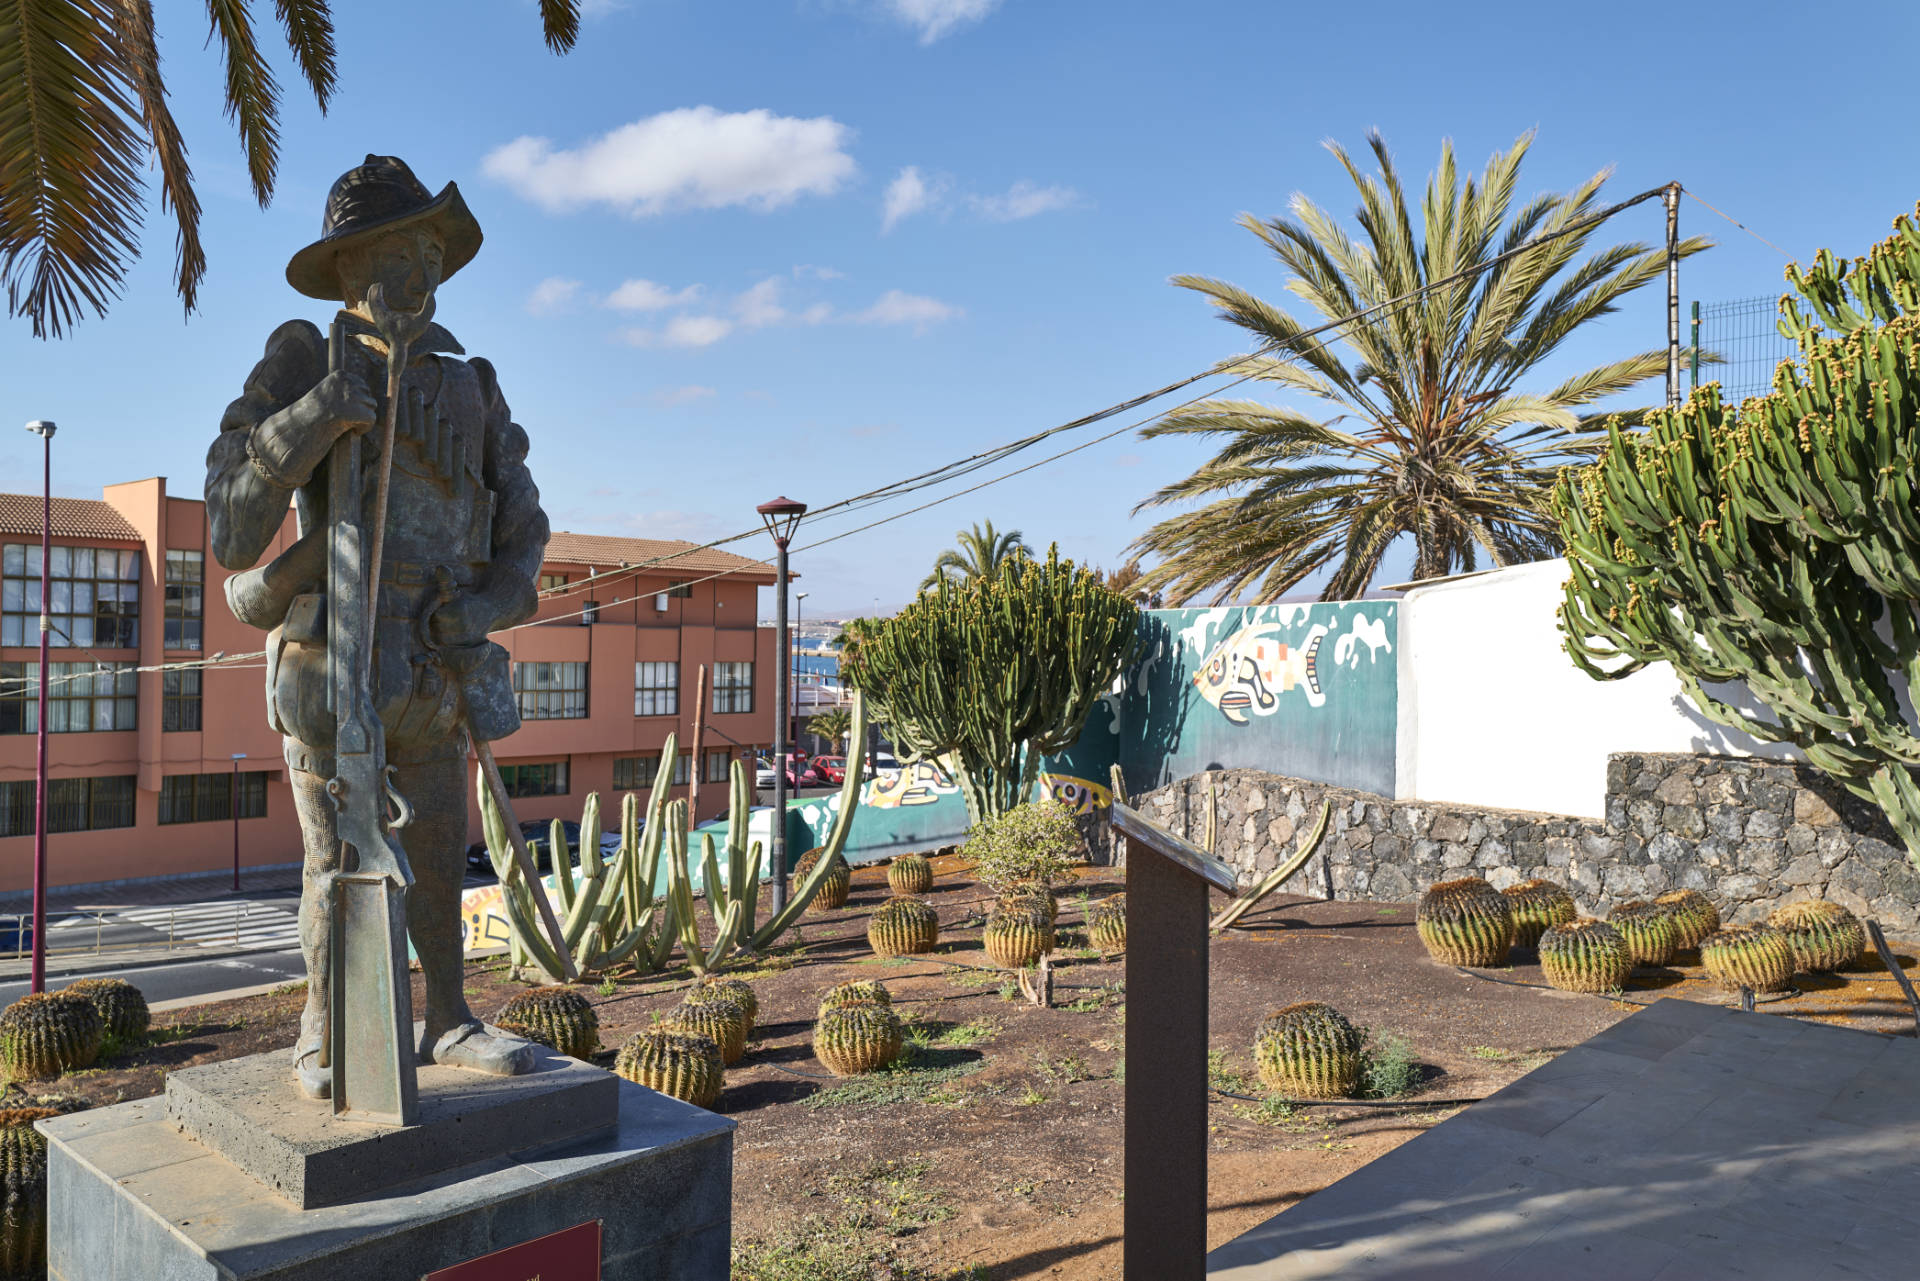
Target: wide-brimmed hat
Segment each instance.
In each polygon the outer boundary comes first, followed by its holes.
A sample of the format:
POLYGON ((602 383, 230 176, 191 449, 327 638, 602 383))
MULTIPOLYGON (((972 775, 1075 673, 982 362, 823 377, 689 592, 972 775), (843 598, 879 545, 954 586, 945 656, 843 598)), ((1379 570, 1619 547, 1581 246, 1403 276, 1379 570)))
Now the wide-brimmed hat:
POLYGON ((321 238, 297 252, 286 267, 286 280, 298 291, 317 300, 343 300, 334 258, 343 247, 418 223, 431 224, 443 243, 441 280, 449 278, 475 257, 484 236, 454 183, 450 182, 438 195, 431 195, 406 164, 396 157, 368 155, 363 164, 347 171, 332 186, 327 199, 321 238))

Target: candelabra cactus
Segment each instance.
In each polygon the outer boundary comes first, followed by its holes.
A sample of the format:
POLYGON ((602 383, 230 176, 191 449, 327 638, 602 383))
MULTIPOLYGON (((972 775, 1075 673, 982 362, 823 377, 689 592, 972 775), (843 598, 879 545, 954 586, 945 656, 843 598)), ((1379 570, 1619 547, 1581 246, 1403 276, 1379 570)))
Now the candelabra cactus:
POLYGON ((702 1108, 711 1108, 720 1096, 724 1082, 724 1067, 719 1047, 711 1038, 659 1029, 638 1032, 622 1046, 615 1059, 615 1072, 621 1077, 702 1108))
POLYGON ((921 853, 908 853, 896 857, 888 868, 887 877, 890 889, 894 894, 916 896, 930 893, 934 883, 934 872, 930 860, 921 853))
POLYGON ((686 1003, 674 1010, 660 1024, 669 1030, 711 1038, 719 1047, 723 1064, 731 1067, 744 1056, 750 1023, 746 1005, 728 994, 716 992, 697 1002, 686 1003))
MULTIPOLYGON (((808 902, 808 911, 834 911, 844 906, 850 894, 851 872, 844 859, 836 855, 831 860, 818 889, 808 902)), ((794 877, 804 880, 811 875, 819 864, 825 851, 817 849, 806 851, 795 864, 794 877)))
POLYGON ((1254 1053, 1262 1081, 1271 1089, 1297 1098, 1348 1098, 1357 1092, 1361 1080, 1364 1037, 1342 1014, 1326 1003, 1310 1001, 1291 1004, 1266 1017, 1256 1033, 1254 1053))
POLYGON ((990 914, 983 932, 983 947, 995 964, 1008 969, 1018 969, 1037 963, 1042 956, 1053 951, 1055 943, 1054 927, 1044 910, 1031 900, 1004 902, 990 914))
POLYGON ((919 899, 907 897, 895 897, 888 900, 871 917, 867 931, 870 945, 878 957, 930 953, 938 942, 938 917, 934 909, 919 899))
POLYGON ((1679 928, 1672 909, 1656 902, 1632 901, 1615 906, 1609 913, 1608 920, 1626 942, 1634 964, 1638 966, 1663 966, 1668 964, 1679 947, 1679 928))
POLYGON ((817 1058, 836 1076, 856 1075, 886 1066, 899 1056, 903 1043, 903 1028, 899 1018, 888 1005, 871 1002, 849 1002, 822 1010, 817 1019, 814 1034, 814 1047, 817 1058))
POLYGON ((882 982, 874 980, 844 982, 831 988, 822 995, 818 1008, 821 1013, 838 1005, 861 1003, 870 1003, 891 1006, 891 994, 882 982))
POLYGON ((1703 940, 1720 928, 1720 917, 1717 907, 1709 897, 1695 889, 1679 889, 1658 894, 1652 902, 1667 909, 1672 913, 1676 927, 1677 946, 1681 950, 1697 949, 1703 940))
POLYGON ((1094 905, 1088 921, 1088 935, 1091 945, 1105 953, 1125 951, 1127 941, 1126 896, 1121 893, 1106 898, 1094 905))
POLYGON ((1575 904, 1569 892, 1562 886, 1551 880, 1535 878, 1523 881, 1502 891, 1509 903, 1515 926, 1515 947, 1536 948, 1541 937, 1547 929, 1574 921, 1578 915, 1575 904))
POLYGON ((751 985, 744 980, 708 976, 697 983, 689 991, 685 999, 687 1004, 696 1005, 723 998, 732 999, 745 1008, 747 1033, 751 1033, 757 1021, 758 1001, 751 985))
POLYGON ((1866 933, 1861 921, 1850 911, 1839 904, 1823 900, 1806 900, 1779 907, 1769 915, 1768 924, 1784 932, 1798 970, 1810 972, 1829 972, 1843 968, 1860 959, 1866 947, 1866 933))
POLYGON ((45 1139, 34 1128, 33 1122, 62 1114, 60 1108, 35 1106, 0 1109, 0 1278, 43 1278, 46 1274, 47 1234, 47 1152, 45 1139))
POLYGON ((0 1014, 0 1064, 11 1079, 55 1077, 66 1071, 90 1066, 98 1057, 106 1031, 98 1010, 85 996, 62 992, 25 995, 0 1014))
POLYGON ((1484 879, 1470 877, 1434 884, 1419 900, 1416 909, 1416 930, 1433 958, 1447 964, 1481 967, 1500 965, 1506 959, 1516 936, 1510 901, 1484 879))
POLYGON ((557 985, 536 988, 511 997, 496 1015, 495 1023, 502 1029, 573 1058, 588 1059, 599 1051, 599 1020, 596 1010, 580 990, 570 986, 557 985))
POLYGON ((1553 988, 1570 992, 1597 993, 1614 991, 1623 987, 1633 967, 1632 954, 1625 939, 1610 923, 1596 920, 1578 920, 1551 927, 1543 933, 1538 945, 1539 958, 1544 977, 1553 988))
POLYGON ((81 979, 67 986, 64 991, 88 999, 100 1014, 106 1034, 125 1044, 135 1043, 145 1038, 150 1026, 150 1012, 144 996, 137 987, 119 978, 106 977, 81 979))
POLYGON ((1784 932, 1768 924, 1725 925, 1700 943, 1701 960, 1710 978, 1727 991, 1736 991, 1743 987, 1762 993, 1782 991, 1788 989, 1795 964, 1793 951, 1784 932))

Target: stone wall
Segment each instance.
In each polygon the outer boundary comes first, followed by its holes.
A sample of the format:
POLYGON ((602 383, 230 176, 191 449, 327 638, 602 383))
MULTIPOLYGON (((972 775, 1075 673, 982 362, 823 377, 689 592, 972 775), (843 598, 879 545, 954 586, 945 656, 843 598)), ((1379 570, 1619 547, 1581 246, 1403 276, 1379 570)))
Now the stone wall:
POLYGON ((1434 881, 1477 874, 1502 887, 1533 876, 1566 884, 1585 913, 1602 914, 1613 903, 1687 886, 1710 894, 1730 921, 1756 920, 1781 903, 1806 898, 1829 898, 1899 934, 1920 932, 1920 876, 1876 810, 1808 766, 1757 759, 1690 755, 1618 754, 1609 757, 1606 820, 1411 802, 1243 769, 1205 772, 1143 794, 1135 804, 1146 816, 1203 845, 1210 788, 1214 790, 1216 853, 1237 868, 1244 885, 1271 868, 1311 829, 1323 800, 1334 806, 1321 853, 1285 887, 1294 892, 1360 899, 1409 902, 1434 881))

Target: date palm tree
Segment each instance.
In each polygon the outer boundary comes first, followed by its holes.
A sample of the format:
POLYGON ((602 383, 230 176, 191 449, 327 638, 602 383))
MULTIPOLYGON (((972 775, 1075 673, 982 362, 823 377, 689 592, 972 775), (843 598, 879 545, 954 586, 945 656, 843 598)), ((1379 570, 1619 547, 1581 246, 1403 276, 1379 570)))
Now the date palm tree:
MULTIPOLYGON (((1306 321, 1230 283, 1196 275, 1174 277, 1271 350, 1220 367, 1330 408, 1317 413, 1249 398, 1210 399, 1176 410, 1143 434, 1221 439, 1219 451, 1192 474, 1155 492, 1136 511, 1206 501, 1152 525, 1132 549, 1160 558, 1139 585, 1178 600, 1276 599, 1315 572, 1331 566, 1322 599, 1355 598, 1372 582, 1390 545, 1411 537, 1416 579, 1549 557, 1561 550, 1547 498, 1561 467, 1588 459, 1604 440, 1594 405, 1664 372, 1664 348, 1629 354, 1541 387, 1534 373, 1578 328, 1614 311, 1621 298, 1663 275, 1664 248, 1619 243, 1582 256, 1599 223, 1595 222, 1339 332, 1340 337, 1283 346, 1314 325, 1393 299, 1570 227, 1597 211, 1605 170, 1567 193, 1544 193, 1516 205, 1516 188, 1531 133, 1491 157, 1482 176, 1460 179, 1451 142, 1444 143, 1415 217, 1385 142, 1376 132, 1368 140, 1379 171, 1365 174, 1338 144, 1328 145, 1359 191, 1358 239, 1304 194, 1293 197, 1290 217, 1240 219, 1292 273, 1286 287, 1315 314, 1306 321)), ((1691 238, 1679 247, 1688 256, 1709 245, 1691 238)))
MULTIPOLYGON (((200 207, 184 142, 169 107, 150 0, 8 0, 0 6, 0 279, 4 279, 10 316, 27 316, 36 337, 60 337, 89 309, 102 316, 140 252, 139 237, 145 202, 142 171, 151 160, 158 169, 161 207, 173 213, 176 233, 175 285, 187 312, 193 312, 207 260, 199 231, 200 207)), ((252 0, 205 0, 210 29, 224 52, 226 113, 240 135, 253 192, 262 208, 270 202, 277 174, 280 87, 257 39, 252 0)), ((337 85, 334 28, 328 0, 275 0, 275 9, 300 74, 324 114, 337 85)), ((545 41, 556 54, 573 48, 580 24, 580 0, 539 0, 545 41)))
POLYGON ((1030 552, 1019 530, 999 531, 990 520, 983 523, 975 523, 970 530, 956 531, 956 546, 942 552, 936 560, 933 571, 921 584, 920 590, 925 591, 937 585, 942 577, 965 579, 989 577, 1030 552))
POLYGON ((834 751, 844 750, 847 746, 845 741, 851 729, 851 715, 848 710, 837 708, 814 715, 808 722, 808 731, 830 742, 834 751))

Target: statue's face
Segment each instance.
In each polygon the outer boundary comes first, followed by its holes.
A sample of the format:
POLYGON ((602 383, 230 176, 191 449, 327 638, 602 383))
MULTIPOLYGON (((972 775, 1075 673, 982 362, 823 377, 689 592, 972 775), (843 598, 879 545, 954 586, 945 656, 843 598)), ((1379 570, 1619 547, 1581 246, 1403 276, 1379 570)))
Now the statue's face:
POLYGON ((438 237, 425 229, 411 229, 392 233, 375 241, 360 255, 354 255, 354 261, 342 263, 344 285, 350 297, 363 300, 373 284, 381 285, 384 304, 394 310, 417 311, 441 279, 442 245, 438 237))

